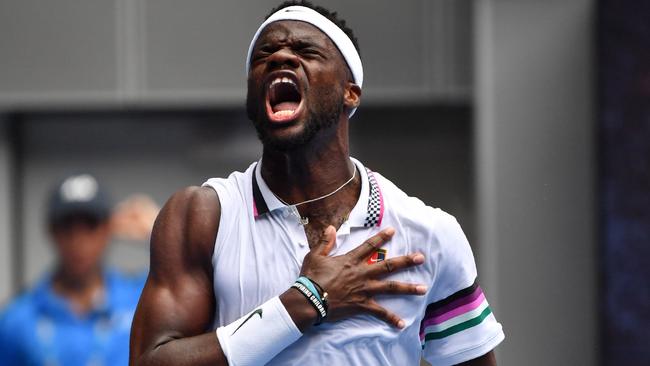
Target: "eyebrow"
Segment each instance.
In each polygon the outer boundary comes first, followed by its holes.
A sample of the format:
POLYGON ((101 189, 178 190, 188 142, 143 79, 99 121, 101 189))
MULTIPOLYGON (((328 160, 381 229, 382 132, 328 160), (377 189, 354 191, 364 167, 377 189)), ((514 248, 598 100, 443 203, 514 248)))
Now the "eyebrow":
MULTIPOLYGON (((299 44, 300 45, 309 44, 307 45, 321 46, 326 47, 327 42, 318 37, 307 35, 298 38, 294 35, 289 35, 284 32, 280 32, 282 33, 279 37, 290 42, 299 44)), ((260 45, 264 45, 278 38, 278 36, 274 36, 278 32, 270 32, 263 35, 259 37, 260 45)), ((327 35, 323 34, 323 37, 327 38, 327 35)))
MULTIPOLYGON (((313 48, 322 51, 320 52, 325 52, 329 49, 327 43, 323 42, 317 42, 312 39, 314 38, 301 38, 299 39, 290 40, 291 47, 297 50, 309 48, 313 48)), ((254 49, 254 53, 266 50, 271 47, 274 47, 272 40, 266 39, 262 39, 262 42, 258 43, 254 49)))

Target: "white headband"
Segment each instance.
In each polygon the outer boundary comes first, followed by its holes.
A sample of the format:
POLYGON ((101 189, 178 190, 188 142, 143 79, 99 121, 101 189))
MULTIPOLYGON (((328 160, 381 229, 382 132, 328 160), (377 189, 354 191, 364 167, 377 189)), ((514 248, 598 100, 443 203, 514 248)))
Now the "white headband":
POLYGON ((248 50, 246 62, 246 73, 248 76, 253 48, 259 36, 266 26, 273 22, 284 20, 296 20, 309 23, 317 27, 329 37, 337 47, 343 56, 352 73, 355 82, 361 89, 363 82, 363 69, 360 57, 350 38, 335 24, 324 16, 312 9, 302 6, 291 6, 279 10, 266 19, 258 29, 251 42, 248 50))

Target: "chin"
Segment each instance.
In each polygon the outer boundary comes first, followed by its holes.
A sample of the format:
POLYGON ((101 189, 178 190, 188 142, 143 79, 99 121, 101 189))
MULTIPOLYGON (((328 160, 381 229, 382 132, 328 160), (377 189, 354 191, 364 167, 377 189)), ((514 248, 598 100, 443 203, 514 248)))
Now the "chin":
POLYGON ((296 150, 306 146, 313 140, 314 134, 309 132, 303 128, 293 133, 289 131, 258 130, 258 135, 265 149, 269 149, 283 152, 296 150))

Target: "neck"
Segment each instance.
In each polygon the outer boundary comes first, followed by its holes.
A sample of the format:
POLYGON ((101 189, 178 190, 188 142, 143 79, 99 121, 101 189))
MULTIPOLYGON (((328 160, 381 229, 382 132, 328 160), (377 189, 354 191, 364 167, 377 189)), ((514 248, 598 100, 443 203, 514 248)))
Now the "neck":
POLYGON ((84 313, 90 310, 97 296, 100 295, 104 287, 103 279, 100 268, 96 268, 91 272, 83 276, 72 275, 59 268, 55 273, 53 279, 53 290, 61 296, 67 299, 72 304, 72 308, 78 313, 84 313))
MULTIPOLYGON (((264 148, 261 174, 271 190, 284 201, 293 204, 322 196, 338 188, 352 176, 355 168, 349 157, 349 148, 346 124, 333 130, 330 137, 325 133, 306 146, 290 151, 280 151, 264 148)), ((355 181, 349 184, 354 185, 355 181)))
POLYGON ((53 282, 54 291, 65 297, 75 297, 86 294, 92 293, 103 287, 102 273, 101 268, 96 268, 86 275, 81 276, 68 273, 60 268, 54 273, 53 282))

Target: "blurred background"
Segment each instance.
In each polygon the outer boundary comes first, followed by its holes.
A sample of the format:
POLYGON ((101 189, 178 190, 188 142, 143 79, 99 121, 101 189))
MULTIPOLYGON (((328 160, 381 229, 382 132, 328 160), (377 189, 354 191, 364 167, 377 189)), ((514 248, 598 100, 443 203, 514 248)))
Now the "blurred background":
MULTIPOLYGON (((506 330, 506 341, 497 349, 500 365, 650 365, 647 341, 650 337, 650 118, 650 49, 649 6, 634 1, 592 0, 368 0, 361 1, 321 0, 316 3, 338 11, 358 36, 366 76, 361 107, 351 122, 352 154, 411 194, 456 216, 473 244, 481 280, 495 314, 506 330)), ((277 1, 139 0, 0 0, 0 304, 32 284, 53 260, 44 223, 47 193, 56 180, 73 173, 93 172, 118 201, 143 192, 160 205, 177 189, 246 168, 262 151, 244 111, 245 86, 244 59, 251 36, 277 1)), ((148 267, 147 242, 116 239, 111 247, 108 262, 129 272, 148 267)))

